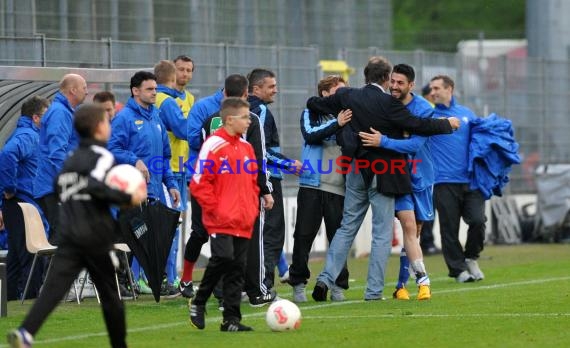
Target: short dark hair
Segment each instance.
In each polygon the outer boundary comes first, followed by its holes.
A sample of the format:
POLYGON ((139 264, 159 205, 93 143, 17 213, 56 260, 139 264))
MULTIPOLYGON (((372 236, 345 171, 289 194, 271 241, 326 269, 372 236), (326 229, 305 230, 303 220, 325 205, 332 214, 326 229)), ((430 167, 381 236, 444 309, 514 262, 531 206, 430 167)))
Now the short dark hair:
POLYGON ((425 86, 424 85, 421 91, 421 95, 425 97, 425 96, 430 94, 431 92, 431 88, 429 84, 428 82, 425 86))
POLYGON ((172 61, 175 63, 180 60, 184 61, 185 62, 191 62, 192 64, 192 71, 193 73, 195 68, 195 64, 193 60, 193 59, 186 55, 179 55, 172 61))
POLYGON ((97 104, 84 104, 77 109, 74 114, 74 127, 77 132, 81 138, 93 138, 97 127, 100 123, 105 121, 107 116, 105 109, 101 106, 97 104))
POLYGON ((224 99, 221 106, 220 115, 222 119, 223 123, 225 120, 230 114, 232 112, 240 108, 246 108, 249 110, 250 105, 247 101, 237 97, 229 97, 224 99))
POLYGON ((318 95, 322 97, 323 96, 322 92, 325 91, 329 92, 328 91, 339 84, 340 83, 344 83, 346 86, 346 82, 343 77, 342 77, 338 75, 329 75, 319 81, 317 88, 318 92, 318 95))
POLYGON ((411 66, 407 64, 398 64, 393 67, 392 73, 396 73, 404 75, 408 80, 408 82, 414 82, 415 78, 415 72, 412 66, 411 66))
POLYGON ((276 75, 271 71, 266 69, 259 68, 255 68, 257 69, 252 70, 247 76, 249 83, 248 92, 252 93, 254 85, 255 86, 261 86, 264 82, 265 78, 275 78, 276 75))
POLYGON ((452 78, 446 75, 435 75, 430 81, 438 80, 441 79, 445 88, 450 87, 454 90, 454 82, 452 78))
POLYGON ((40 114, 44 108, 49 108, 50 103, 47 99, 40 96, 32 96, 25 101, 22 105, 21 110, 21 115, 31 117, 35 114, 36 115, 40 114))
POLYGON ((113 93, 109 91, 101 91, 96 93, 93 97, 93 101, 95 102, 102 103, 109 101, 111 101, 113 105, 117 102, 113 93))
POLYGON ((376 83, 381 84, 390 79, 390 75, 392 67, 389 61, 385 58, 381 56, 374 56, 369 59, 368 63, 364 69, 364 75, 366 83, 376 83))
POLYGON ((248 81, 246 77, 242 75, 238 74, 233 74, 228 76, 225 80, 224 89, 225 95, 228 97, 242 97, 248 90, 248 81))
POLYGON ((131 96, 133 96, 132 91, 133 88, 139 88, 142 84, 143 82, 148 80, 152 80, 157 81, 156 76, 152 73, 148 71, 137 71, 131 78, 130 82, 130 86, 131 96))

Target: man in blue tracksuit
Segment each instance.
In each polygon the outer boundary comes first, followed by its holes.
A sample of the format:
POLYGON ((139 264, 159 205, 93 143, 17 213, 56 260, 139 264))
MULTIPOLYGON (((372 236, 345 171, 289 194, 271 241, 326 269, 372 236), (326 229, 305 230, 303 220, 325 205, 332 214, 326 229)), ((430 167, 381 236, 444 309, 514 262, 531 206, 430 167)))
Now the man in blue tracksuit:
POLYGON ((54 189, 54 179, 60 171, 69 152, 75 149, 78 144, 78 138, 73 129, 73 115, 75 108, 83 102, 87 94, 87 84, 82 76, 74 74, 66 74, 60 82, 59 91, 55 96, 49 108, 41 121, 38 166, 37 173, 33 182, 33 195, 48 221, 50 226, 50 241, 57 245, 58 213, 58 199, 54 189))
MULTIPOLYGON (((177 183, 177 187, 182 197, 186 197, 187 187, 184 170, 184 159, 188 154, 174 153, 178 146, 181 146, 180 142, 187 142, 187 121, 176 98, 182 98, 184 94, 176 89, 176 67, 172 61, 163 60, 155 65, 154 72, 157 79, 157 96, 155 105, 159 110, 159 115, 168 132, 171 154, 176 157, 169 162, 170 166, 177 183)), ((166 276, 167 282, 163 284, 162 295, 169 297, 174 297, 179 293, 177 281, 178 275, 176 263, 180 234, 180 229, 177 228, 172 244, 166 267, 166 276)), ((181 201, 177 209, 184 213, 186 204, 186 201, 181 201)), ((187 150, 187 146, 183 148, 187 150)), ((168 199, 166 203, 170 203, 168 199)))
POLYGON ((127 102, 125 106, 115 117, 112 122, 112 134, 107 147, 114 155, 118 164, 130 164, 140 169, 148 183, 148 198, 164 201, 163 197, 162 182, 166 185, 176 207, 179 201, 179 193, 168 162, 171 156, 169 144, 165 126, 159 118, 158 109, 154 107, 157 86, 154 74, 140 70, 131 79, 131 90, 132 96, 127 102))
MULTIPOLYGON (((250 111, 258 115, 265 134, 265 142, 267 157, 267 165, 270 172, 270 180, 273 190, 274 205, 272 209, 266 212, 263 236, 265 262, 265 284, 268 290, 273 288, 275 268, 279 260, 284 243, 285 232, 284 209, 281 183, 283 171, 290 174, 299 174, 302 166, 301 162, 289 159, 281 153, 278 131, 274 117, 267 105, 273 102, 277 91, 277 84, 275 74, 269 70, 261 69, 254 69, 248 74, 250 111)), ((264 297, 258 297, 254 300, 250 299, 250 305, 257 306, 271 302, 276 295, 273 290, 264 297)))
MULTIPOLYGON (((0 227, 4 223, 8 231, 7 287, 7 300, 14 300, 19 299, 24 289, 26 280, 29 273, 34 256, 28 252, 26 248, 24 218, 18 202, 27 202, 35 205, 32 192, 32 182, 37 170, 40 120, 49 106, 48 100, 38 96, 34 96, 25 101, 22 105, 21 112, 16 128, 0 152, 0 227)), ((36 267, 27 294, 29 299, 36 297, 41 283, 41 267, 36 267)))
MULTIPOLYGON (((170 167, 171 152, 166 128, 160 119, 158 110, 155 106, 157 91, 156 75, 146 71, 139 71, 133 75, 130 82, 131 96, 122 110, 116 115, 111 124, 112 128, 111 138, 108 143, 108 148, 115 157, 117 164, 129 164, 134 166, 142 172, 147 182, 148 196, 150 200, 159 200, 166 205, 163 183, 167 188, 172 200, 174 207, 178 206, 180 199, 180 194, 177 188, 177 184, 170 167)), ((137 263, 133 263, 136 281, 139 275, 137 263)))
POLYGON ((430 145, 434 161, 435 175, 435 182, 434 193, 436 205, 439 216, 443 255, 449 271, 449 276, 455 278, 460 283, 483 279, 484 275, 481 271, 476 260, 483 249, 486 219, 484 209, 484 198, 479 190, 473 190, 469 188, 470 179, 468 172, 469 149, 471 128, 471 123, 477 117, 470 109, 457 103, 453 96, 454 88, 454 82, 449 76, 439 75, 431 79, 430 85, 436 106, 433 117, 448 117, 455 116, 461 120, 462 126, 455 133, 448 135, 439 135, 430 137, 430 145), (460 243, 458 235, 461 216, 469 227, 464 251, 460 243))

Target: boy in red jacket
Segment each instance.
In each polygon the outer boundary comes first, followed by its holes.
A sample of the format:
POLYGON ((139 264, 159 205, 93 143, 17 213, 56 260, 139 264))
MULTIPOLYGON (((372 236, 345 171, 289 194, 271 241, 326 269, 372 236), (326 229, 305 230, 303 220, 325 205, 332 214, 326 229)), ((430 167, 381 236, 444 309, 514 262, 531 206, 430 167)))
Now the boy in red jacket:
POLYGON ((194 175, 190 184, 190 189, 202 208, 203 213, 202 218, 205 228, 210 236, 211 256, 199 288, 190 306, 190 320, 193 326, 201 330, 205 328, 205 305, 219 279, 224 276, 223 292, 224 310, 220 331, 252 331, 252 328, 241 324, 240 302, 243 285, 247 251, 259 205, 259 189, 256 182, 258 169, 258 165, 252 146, 242 138, 250 123, 249 103, 239 98, 231 97, 223 101, 220 113, 224 126, 206 140, 200 151, 194 175))

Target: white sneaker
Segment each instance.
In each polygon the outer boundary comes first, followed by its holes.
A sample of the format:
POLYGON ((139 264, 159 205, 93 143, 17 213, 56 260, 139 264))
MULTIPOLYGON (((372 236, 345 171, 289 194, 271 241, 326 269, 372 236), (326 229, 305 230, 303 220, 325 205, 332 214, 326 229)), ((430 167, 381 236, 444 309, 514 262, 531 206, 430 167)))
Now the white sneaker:
POLYGON ((479 267, 478 262, 474 259, 467 259, 469 258, 465 259, 468 270, 476 281, 479 281, 484 279, 484 275, 480 268, 479 267))
POLYGON ((330 296, 331 301, 345 301, 345 298, 344 293, 342 288, 336 285, 333 285, 330 290, 331 293, 330 296))
POLYGON ((293 286, 293 301, 297 303, 308 302, 307 297, 305 292, 306 284, 302 283, 297 285, 293 286))
POLYGON ((463 271, 455 278, 456 280, 456 282, 460 283, 473 282, 475 279, 471 273, 467 271, 463 271))
POLYGON ((280 282, 283 284, 287 283, 289 280, 289 270, 288 270, 283 274, 284 275, 280 277, 280 282))

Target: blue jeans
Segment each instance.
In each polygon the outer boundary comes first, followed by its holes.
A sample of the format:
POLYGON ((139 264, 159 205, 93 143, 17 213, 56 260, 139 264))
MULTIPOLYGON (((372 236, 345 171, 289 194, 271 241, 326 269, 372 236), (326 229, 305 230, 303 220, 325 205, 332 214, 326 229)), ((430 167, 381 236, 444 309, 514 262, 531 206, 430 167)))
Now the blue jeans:
POLYGON ((376 178, 373 179, 371 185, 367 188, 360 172, 355 174, 354 163, 352 161, 350 173, 346 175, 346 188, 343 217, 340 227, 333 238, 326 255, 325 268, 317 278, 318 281, 323 281, 330 289, 334 284, 338 276, 345 265, 350 249, 367 212, 369 205, 372 205, 372 241, 367 280, 367 285, 364 296, 366 300, 381 299, 383 294, 385 270, 391 250, 392 233, 394 210, 394 198, 382 194, 377 191, 376 178))

